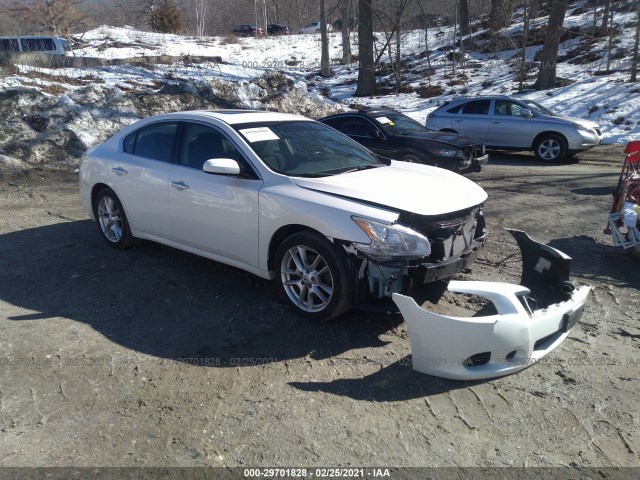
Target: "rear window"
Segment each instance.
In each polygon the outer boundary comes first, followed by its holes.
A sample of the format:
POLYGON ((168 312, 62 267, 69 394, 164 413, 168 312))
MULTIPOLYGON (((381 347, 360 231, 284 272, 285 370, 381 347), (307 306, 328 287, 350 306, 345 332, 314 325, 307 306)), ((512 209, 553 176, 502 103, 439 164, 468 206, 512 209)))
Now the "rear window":
POLYGON ((53 39, 49 38, 34 38, 26 39, 22 38, 21 41, 22 46, 22 50, 26 52, 51 51, 55 51, 56 49, 53 39))

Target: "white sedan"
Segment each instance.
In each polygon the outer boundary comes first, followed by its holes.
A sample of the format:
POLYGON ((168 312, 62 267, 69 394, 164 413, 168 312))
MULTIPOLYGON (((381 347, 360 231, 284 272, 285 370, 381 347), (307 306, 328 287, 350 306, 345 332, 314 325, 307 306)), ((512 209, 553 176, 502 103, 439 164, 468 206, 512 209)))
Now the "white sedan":
MULTIPOLYGON (((298 33, 301 34, 309 34, 320 33, 321 29, 321 24, 319 21, 315 21, 308 24, 301 28, 298 33)), ((331 24, 327 22, 326 27, 327 32, 331 32, 333 28, 331 24)))
POLYGON ((132 245, 136 239, 152 240, 246 270, 261 277, 276 280, 282 295, 301 316, 329 320, 370 297, 389 297, 410 287, 453 276, 472 262, 486 241, 481 207, 487 198, 485 191, 470 180, 443 169, 382 159, 328 126, 300 116, 256 111, 192 111, 156 116, 136 122, 88 152, 80 168, 81 199, 108 244, 118 249, 132 245))

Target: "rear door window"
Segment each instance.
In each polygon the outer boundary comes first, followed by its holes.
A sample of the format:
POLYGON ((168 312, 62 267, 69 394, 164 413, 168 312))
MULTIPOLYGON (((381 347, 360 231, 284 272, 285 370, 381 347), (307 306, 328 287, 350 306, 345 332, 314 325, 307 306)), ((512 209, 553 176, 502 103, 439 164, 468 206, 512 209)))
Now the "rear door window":
POLYGON ((353 116, 354 117, 346 117, 334 119, 325 122, 330 126, 347 135, 366 137, 370 137, 370 131, 373 130, 373 125, 365 119, 353 116))
POLYGON ((17 39, 0 39, 0 51, 15 52, 19 51, 19 48, 17 39))
MULTIPOLYGON (((138 156, 166 162, 171 162, 174 143, 178 124, 175 122, 164 122, 160 123, 155 123, 144 127, 138 130, 133 148, 133 153, 138 156)), ((125 138, 125 150, 131 147, 131 135, 125 138)))
POLYGON ((464 104, 462 111, 463 114, 488 115, 490 107, 491 100, 475 100, 464 104))

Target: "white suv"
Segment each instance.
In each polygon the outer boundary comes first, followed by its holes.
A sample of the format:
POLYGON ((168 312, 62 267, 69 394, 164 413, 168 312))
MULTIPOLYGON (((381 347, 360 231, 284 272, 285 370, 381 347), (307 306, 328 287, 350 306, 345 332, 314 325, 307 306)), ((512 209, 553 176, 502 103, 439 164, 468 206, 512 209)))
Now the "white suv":
POLYGON ((507 96, 485 96, 479 97, 454 99, 427 115, 426 127, 431 129, 462 134, 486 143, 486 148, 504 150, 532 150, 539 160, 547 162, 559 161, 566 157, 596 146, 603 142, 603 135, 600 126, 594 122, 584 119, 559 116, 536 102, 524 99, 517 99, 507 96))
POLYGON ((462 176, 440 168, 382 159, 329 126, 300 116, 267 112, 243 111, 196 111, 160 115, 136 122, 88 152, 80 168, 80 194, 86 210, 96 222, 101 236, 113 248, 129 247, 136 238, 152 240, 240 268, 267 279, 275 279, 282 297, 301 315, 316 319, 330 319, 368 298, 381 298, 441 279, 448 279, 474 261, 485 241, 485 226, 481 208, 488 196, 482 188, 462 176))
POLYGON ((74 55, 67 40, 56 36, 18 36, 14 37, 0 37, 0 52, 5 54, 32 53, 51 55, 69 56, 74 55))

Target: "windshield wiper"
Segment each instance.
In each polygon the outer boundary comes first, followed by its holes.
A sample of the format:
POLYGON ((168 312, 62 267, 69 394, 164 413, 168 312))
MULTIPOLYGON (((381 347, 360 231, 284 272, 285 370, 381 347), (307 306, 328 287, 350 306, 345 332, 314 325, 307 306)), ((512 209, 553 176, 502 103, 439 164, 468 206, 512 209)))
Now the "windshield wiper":
POLYGON ((367 165, 362 165, 354 167, 352 167, 342 170, 336 170, 335 173, 337 174, 350 173, 354 172, 359 171, 386 166, 383 164, 365 164, 367 165))

